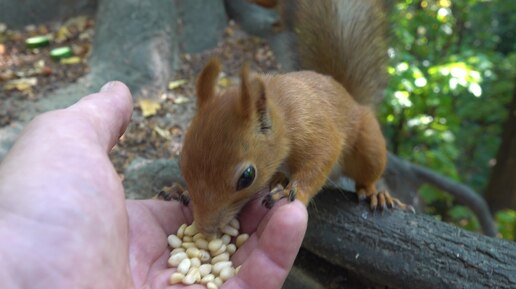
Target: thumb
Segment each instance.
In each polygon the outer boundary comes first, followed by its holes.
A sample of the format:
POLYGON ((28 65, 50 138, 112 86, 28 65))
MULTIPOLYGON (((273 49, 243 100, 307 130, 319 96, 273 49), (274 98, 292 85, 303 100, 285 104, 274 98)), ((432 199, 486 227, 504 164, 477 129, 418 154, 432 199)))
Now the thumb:
POLYGON ((85 97, 75 104, 66 109, 67 110, 76 113, 79 117, 83 117, 87 119, 93 127, 102 146, 109 150, 114 146, 127 127, 131 117, 132 111, 132 97, 128 87, 123 83, 119 81, 112 81, 105 84, 98 93, 92 94, 85 97))

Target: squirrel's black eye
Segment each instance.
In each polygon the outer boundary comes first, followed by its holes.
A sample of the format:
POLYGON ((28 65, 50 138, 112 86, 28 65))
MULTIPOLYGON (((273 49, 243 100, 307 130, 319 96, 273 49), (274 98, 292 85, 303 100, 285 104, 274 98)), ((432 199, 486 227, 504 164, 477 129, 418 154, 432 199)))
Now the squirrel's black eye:
POLYGON ((237 191, 241 190, 250 186, 253 182, 255 178, 255 168, 252 166, 250 166, 246 168, 240 177, 237 183, 237 191))

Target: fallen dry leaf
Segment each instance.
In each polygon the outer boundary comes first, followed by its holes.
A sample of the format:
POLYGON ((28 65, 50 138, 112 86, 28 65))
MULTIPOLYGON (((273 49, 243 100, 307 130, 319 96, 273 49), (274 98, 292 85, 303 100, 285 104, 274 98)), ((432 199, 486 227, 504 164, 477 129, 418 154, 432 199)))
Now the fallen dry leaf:
POLYGON ((4 86, 5 91, 6 90, 16 90, 24 92, 29 91, 33 86, 37 85, 37 78, 33 77, 30 78, 24 78, 11 80, 7 82, 4 86))
POLYGON ((54 39, 57 43, 61 43, 67 40, 72 34, 66 25, 59 28, 60 29, 56 32, 55 39, 54 39))
POLYGON ((6 50, 5 45, 0 43, 0 55, 3 55, 4 54, 6 50))
POLYGON ((179 79, 181 80, 177 80, 169 82, 168 87, 169 90, 173 90, 182 86, 187 83, 187 80, 183 79, 179 79))
POLYGON ((155 128, 154 126, 154 131, 160 136, 165 139, 170 140, 171 138, 171 133, 167 130, 159 128, 161 127, 156 126, 155 128))
POLYGON ((159 102, 149 99, 140 99, 139 101, 139 105, 142 111, 142 115, 145 117, 154 116, 161 107, 161 105, 159 102))
POLYGON ((61 59, 60 62, 62 64, 66 64, 68 65, 73 64, 77 64, 82 62, 82 58, 81 58, 77 56, 72 56, 74 57, 65 58, 61 59))
POLYGON ((89 19, 85 16, 78 16, 68 20, 65 24, 65 26, 70 27, 75 27, 77 30, 82 32, 83 31, 89 26, 89 19))
POLYGON ((191 101, 189 98, 182 96, 178 96, 180 97, 174 98, 174 104, 182 104, 187 103, 191 101))
POLYGON ((0 80, 5 81, 10 80, 16 77, 16 74, 11 70, 9 69, 3 72, 0 72, 0 80))

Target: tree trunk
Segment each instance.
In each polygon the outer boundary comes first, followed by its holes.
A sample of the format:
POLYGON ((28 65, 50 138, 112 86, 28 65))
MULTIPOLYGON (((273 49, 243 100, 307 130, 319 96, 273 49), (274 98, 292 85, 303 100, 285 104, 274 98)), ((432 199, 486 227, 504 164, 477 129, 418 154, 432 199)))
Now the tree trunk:
POLYGON ((516 81, 515 81, 511 103, 508 109, 508 118, 503 129, 502 142, 496 157, 496 164, 492 169, 486 192, 486 198, 490 207, 494 211, 507 208, 516 210, 516 81))

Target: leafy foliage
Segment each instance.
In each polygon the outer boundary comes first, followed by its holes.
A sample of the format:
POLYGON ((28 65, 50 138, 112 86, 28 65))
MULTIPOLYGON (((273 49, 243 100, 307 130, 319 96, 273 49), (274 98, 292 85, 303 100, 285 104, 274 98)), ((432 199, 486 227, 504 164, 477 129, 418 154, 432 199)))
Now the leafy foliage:
MULTIPOLYGON (((390 51, 391 61, 389 69, 391 79, 384 104, 381 109, 381 119, 391 151, 406 159, 426 166, 468 185, 481 192, 486 186, 493 160, 499 145, 502 125, 507 113, 506 106, 510 99, 516 68, 516 36, 513 31, 516 24, 516 2, 501 0, 435 0, 397 0, 390 11, 392 38, 390 51)), ((450 196, 425 186, 421 192, 430 213, 439 214, 443 220, 452 221, 469 229, 478 230, 478 225, 470 211, 463 207, 455 206, 450 196)))

